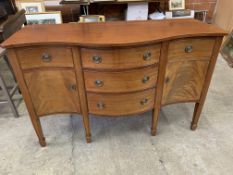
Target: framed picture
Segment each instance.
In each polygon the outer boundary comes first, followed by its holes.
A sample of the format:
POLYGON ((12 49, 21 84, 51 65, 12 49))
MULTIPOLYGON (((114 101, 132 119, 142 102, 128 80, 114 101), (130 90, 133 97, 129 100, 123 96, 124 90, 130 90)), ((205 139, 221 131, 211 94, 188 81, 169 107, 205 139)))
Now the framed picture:
POLYGON ((26 14, 26 18, 27 22, 28 25, 39 24, 61 24, 62 22, 61 12, 59 11, 55 11, 53 12, 48 12, 38 13, 34 13, 26 14))
POLYGON ((185 9, 185 0, 169 0, 169 10, 180 10, 185 9))
POLYGON ((25 9, 26 11, 26 13, 40 13, 45 12, 44 0, 20 0, 22 1, 18 1, 17 5, 19 9, 25 9))

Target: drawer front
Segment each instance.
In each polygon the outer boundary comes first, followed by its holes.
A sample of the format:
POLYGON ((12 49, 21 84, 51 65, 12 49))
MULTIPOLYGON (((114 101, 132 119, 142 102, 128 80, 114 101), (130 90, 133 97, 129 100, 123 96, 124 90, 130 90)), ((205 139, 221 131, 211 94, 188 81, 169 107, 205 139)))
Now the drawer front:
POLYGON ((75 72, 71 70, 34 70, 32 71, 26 71, 24 74, 24 78, 34 106, 36 112, 39 116, 56 113, 70 113, 75 112, 80 113, 80 107, 79 96, 76 83, 76 79, 75 72))
POLYGON ((181 39, 172 41, 169 43, 168 56, 168 61, 178 61, 190 59, 191 60, 209 60, 211 56, 215 42, 215 39, 211 38, 193 38, 189 39, 181 39))
POLYGON ((46 46, 42 47, 34 47, 30 48, 28 47, 17 49, 16 52, 22 69, 38 68, 43 67, 73 67, 72 50, 71 48, 67 47, 51 47, 46 46))
POLYGON ((153 108, 154 104, 155 92, 155 88, 141 92, 132 93, 120 94, 105 94, 87 93, 89 111, 91 114, 102 115, 109 115, 113 116, 126 115, 144 112, 153 108))
POLYGON ((100 50, 94 49, 81 49, 82 60, 83 66, 84 68, 103 69, 123 69, 141 67, 158 63, 160 54, 160 44, 149 46, 131 48, 123 49, 105 49, 100 50))
POLYGON ((87 91, 94 92, 106 92, 110 93, 129 92, 136 91, 146 89, 148 89, 156 86, 158 70, 157 66, 154 66, 150 67, 131 70, 116 72, 101 72, 88 70, 84 71, 85 83, 87 91))

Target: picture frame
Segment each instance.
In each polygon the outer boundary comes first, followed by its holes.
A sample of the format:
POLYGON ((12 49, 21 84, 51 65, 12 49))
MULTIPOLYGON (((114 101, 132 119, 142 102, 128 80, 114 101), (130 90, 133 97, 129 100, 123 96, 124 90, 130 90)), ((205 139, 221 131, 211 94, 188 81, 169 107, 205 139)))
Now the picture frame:
POLYGON ((27 25, 40 24, 61 24, 62 22, 62 18, 61 11, 55 11, 51 12, 35 13, 26 14, 26 17, 27 25))
POLYGON ((184 10, 185 8, 185 0, 169 0, 169 9, 170 11, 175 10, 184 10))
POLYGON ((26 10, 26 14, 33 13, 41 13, 45 12, 45 9, 44 0, 21 0, 17 2, 17 7, 20 9, 24 9, 26 10))

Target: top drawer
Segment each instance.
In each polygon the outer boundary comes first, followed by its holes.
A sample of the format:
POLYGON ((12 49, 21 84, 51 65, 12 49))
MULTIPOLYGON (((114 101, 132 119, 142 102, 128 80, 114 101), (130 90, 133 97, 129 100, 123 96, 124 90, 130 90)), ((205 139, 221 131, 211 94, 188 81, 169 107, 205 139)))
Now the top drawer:
POLYGON ((160 49, 161 45, 160 44, 156 44, 156 45, 137 47, 133 48, 115 49, 88 49, 82 48, 81 51, 83 67, 85 68, 102 69, 123 69, 141 67, 158 63, 160 55, 160 49))
POLYGON ((72 50, 71 48, 67 47, 51 47, 45 46, 43 47, 29 47, 21 48, 16 50, 17 55, 22 69, 26 69, 44 67, 73 67, 72 50))
POLYGON ((207 38, 203 37, 205 38, 191 38, 175 40, 170 42, 169 45, 168 57, 168 61, 173 61, 188 60, 186 59, 193 60, 209 60, 211 56, 213 48, 215 43, 215 39, 211 38, 207 38))

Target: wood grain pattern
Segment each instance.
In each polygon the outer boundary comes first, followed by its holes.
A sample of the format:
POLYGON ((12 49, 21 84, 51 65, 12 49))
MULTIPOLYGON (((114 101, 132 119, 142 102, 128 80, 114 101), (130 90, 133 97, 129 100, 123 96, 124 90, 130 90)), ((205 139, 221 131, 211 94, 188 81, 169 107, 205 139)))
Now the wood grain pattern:
POLYGON ((133 93, 115 94, 109 94, 91 93, 87 93, 87 94, 89 113, 99 115, 109 115, 114 116, 127 115, 144 112, 152 109, 154 104, 155 90, 156 89, 151 89, 145 91, 133 93), (143 104, 143 100, 146 100, 145 104, 143 104))
POLYGON ((2 47, 14 47, 29 46, 41 44, 42 45, 47 44, 49 45, 54 44, 58 45, 60 44, 64 45, 64 44, 81 46, 90 47, 94 47, 129 46, 137 46, 140 44, 149 44, 162 41, 175 39, 188 37, 203 36, 223 36, 227 34, 225 31, 213 25, 206 24, 196 20, 192 19, 180 19, 176 20, 172 19, 173 20, 166 20, 158 21, 154 20, 144 21, 132 21, 128 22, 124 21, 120 22, 91 23, 68 24, 54 25, 33 25, 25 27, 15 34, 2 44, 2 47))
POLYGON ((211 56, 213 49, 215 41, 215 39, 214 37, 210 38, 211 37, 207 38, 204 37, 200 38, 195 38, 181 39, 172 41, 169 43, 168 60, 169 62, 174 61, 194 60, 209 60, 211 56), (191 45, 192 51, 189 53, 185 52, 185 48, 190 47, 191 45))
POLYGON ((37 115, 40 116, 57 113, 80 113, 80 106, 75 74, 73 70, 36 70, 32 71, 24 72, 24 76, 27 86, 29 92, 37 115))
POLYGON ((209 62, 207 61, 182 61, 180 62, 170 63, 167 65, 166 72, 164 88, 163 93, 162 103, 163 105, 168 104, 181 102, 192 101, 198 101, 200 97, 205 79, 205 77, 207 70, 209 62))
POLYGON ((29 92, 25 83, 23 74, 19 64, 17 56, 14 50, 12 49, 8 49, 7 52, 8 58, 10 63, 12 67, 17 80, 26 105, 29 113, 29 116, 30 118, 35 131, 38 137, 40 145, 43 147, 46 146, 46 143, 44 135, 42 129, 39 117, 37 115, 34 109, 33 103, 29 92))
POLYGON ((17 55, 22 69, 27 69, 45 67, 73 67, 72 53, 71 48, 67 47, 53 47, 55 46, 50 47, 46 46, 41 46, 43 47, 28 47, 17 49, 16 50, 17 55), (42 58, 44 54, 48 54, 48 56, 50 56, 51 61, 44 61, 42 58))
POLYGON ((112 48, 102 50, 100 49, 84 49, 86 48, 81 49, 81 54, 82 58, 83 68, 102 69, 123 69, 141 67, 147 66, 153 64, 158 63, 160 52, 160 43, 155 45, 138 47, 134 48, 122 49, 110 49, 112 48), (92 61, 93 56, 97 56, 101 57, 101 63, 96 63, 92 61), (144 54, 146 54, 149 53, 152 55, 146 61, 144 58, 144 54))
POLYGON ((114 72, 98 71, 88 70, 84 71, 84 76, 86 88, 87 91, 92 92, 114 93, 125 92, 140 91, 138 90, 148 89, 156 86, 157 78, 157 66, 151 66, 153 67, 149 67, 138 69, 129 70, 123 71, 114 72))

